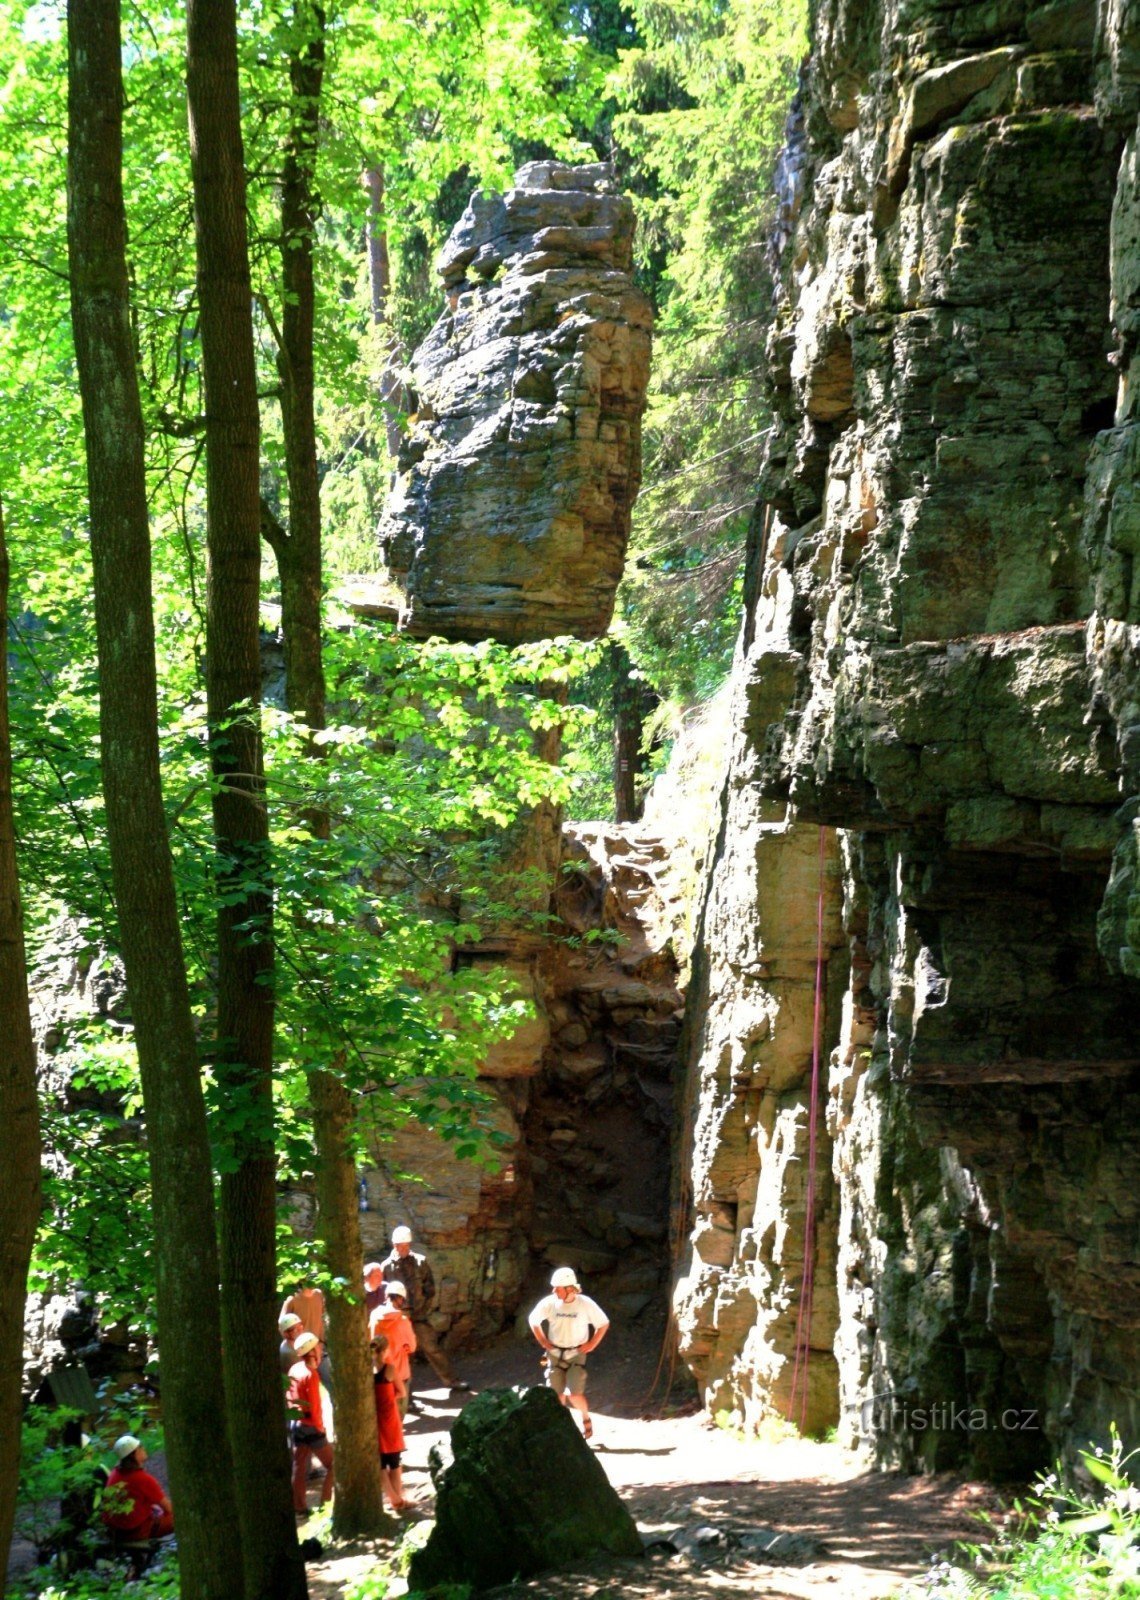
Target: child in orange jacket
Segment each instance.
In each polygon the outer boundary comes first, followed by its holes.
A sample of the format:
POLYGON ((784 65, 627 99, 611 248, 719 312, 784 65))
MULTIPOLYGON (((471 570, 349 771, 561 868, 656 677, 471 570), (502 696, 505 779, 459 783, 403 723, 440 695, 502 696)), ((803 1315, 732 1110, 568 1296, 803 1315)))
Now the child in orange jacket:
POLYGON ((398 1282, 390 1282, 387 1286, 387 1305, 377 1309, 373 1316, 370 1331, 372 1338, 382 1334, 388 1341, 386 1356, 403 1388, 398 1401, 399 1415, 401 1419, 406 1415, 410 1391, 411 1357, 416 1348, 416 1340, 412 1325, 405 1313, 407 1294, 403 1285, 398 1282))
POLYGON ((407 1509, 409 1502, 404 1498, 402 1482, 402 1454, 405 1442, 398 1402, 405 1389, 388 1358, 388 1339, 383 1333, 372 1336, 371 1343, 374 1365, 374 1388, 380 1461, 383 1484, 393 1510, 399 1513, 407 1509))

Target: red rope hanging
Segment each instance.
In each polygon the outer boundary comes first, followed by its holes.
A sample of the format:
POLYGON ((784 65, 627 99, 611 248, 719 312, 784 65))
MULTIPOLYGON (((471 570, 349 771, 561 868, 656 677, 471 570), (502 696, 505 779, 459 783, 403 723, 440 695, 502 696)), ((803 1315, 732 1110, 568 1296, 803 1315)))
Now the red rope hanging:
POLYGON ((789 1408, 789 1420, 795 1421, 796 1397, 799 1392, 801 1402, 800 1425, 801 1433, 806 1428, 816 1236, 815 1195, 819 1101, 824 952, 823 934, 826 855, 826 829, 821 825, 819 832, 817 913, 817 945, 812 1048, 811 1092, 808 1125, 808 1165, 806 1200, 804 1216, 804 1251, 800 1298, 798 1307, 792 1387, 789 1408))

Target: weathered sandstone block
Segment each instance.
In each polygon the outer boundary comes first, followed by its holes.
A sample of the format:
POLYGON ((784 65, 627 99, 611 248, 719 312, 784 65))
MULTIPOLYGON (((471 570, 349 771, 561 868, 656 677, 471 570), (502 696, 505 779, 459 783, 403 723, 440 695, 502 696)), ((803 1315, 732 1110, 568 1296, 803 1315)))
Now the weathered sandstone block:
POLYGON ((640 428, 648 378, 652 310, 632 278, 633 208, 615 189, 608 169, 535 162, 521 169, 506 196, 475 194, 445 247, 437 267, 447 293, 447 309, 413 360, 419 406, 400 454, 397 478, 379 530, 385 559, 407 596, 403 624, 416 635, 517 642, 564 634, 594 638, 608 626, 640 479, 640 428))
POLYGON ((452 1461, 445 1469, 433 1453, 432 1470, 437 1493, 436 1520, 426 1545, 412 1555, 409 1578, 415 1590, 431 1589, 438 1584, 465 1582, 478 1590, 602 1556, 630 1557, 642 1554, 642 1542, 632 1519, 565 1407, 546 1388, 484 1391, 466 1407, 451 1431, 452 1461))

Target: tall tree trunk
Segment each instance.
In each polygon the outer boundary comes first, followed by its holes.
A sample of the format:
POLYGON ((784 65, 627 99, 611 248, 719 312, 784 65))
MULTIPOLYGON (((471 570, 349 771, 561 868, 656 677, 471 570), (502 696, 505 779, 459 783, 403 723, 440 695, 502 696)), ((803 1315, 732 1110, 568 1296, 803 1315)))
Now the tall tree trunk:
POLYGON ((620 823, 640 820, 645 797, 639 793, 638 780, 644 771, 646 759, 643 749, 644 720, 657 702, 657 697, 644 681, 634 675, 635 669, 626 649, 620 642, 610 641, 610 650, 614 676, 612 700, 614 718, 613 783, 616 821, 620 823))
POLYGON ((394 461, 398 453, 403 434, 399 413, 407 410, 410 396, 397 367, 398 342, 391 318, 391 271, 384 208, 384 181, 382 172, 376 168, 367 168, 361 180, 370 200, 366 231, 369 266, 371 308, 374 324, 384 331, 386 362, 381 374, 379 394, 384 410, 386 440, 389 454, 394 461))
MULTIPOLYGON (((314 226, 319 203, 314 189, 324 60, 324 12, 318 5, 300 0, 295 14, 300 45, 290 64, 293 114, 282 185, 283 345, 279 359, 289 500, 289 530, 274 529, 272 539, 281 579, 287 703, 314 733, 326 725, 326 697, 321 638, 322 538, 314 391, 314 226)), ((329 1343, 336 1384, 336 1489, 333 1530, 346 1537, 376 1532, 388 1525, 383 1510, 367 1321, 362 1299, 351 1302, 338 1293, 328 1303, 329 1343)), ((343 1083, 334 1071, 316 1071, 310 1076, 310 1097, 317 1154, 318 1219, 326 1266, 333 1277, 358 1287, 362 1261, 356 1172, 351 1140, 354 1107, 343 1083)), ((329 836, 328 814, 311 810, 308 824, 319 837, 329 836)))
POLYGON ((241 1558, 230 1451, 220 1429, 217 1383, 202 1384, 202 1373, 220 1371, 221 1340, 217 1249, 209 1140, 162 797, 144 436, 131 329, 122 176, 122 92, 119 0, 68 0, 69 88, 68 232, 72 315, 85 430, 99 664, 102 774, 114 890, 143 1091, 153 1193, 158 1321, 171 1493, 178 1515, 181 1591, 188 1600, 230 1600, 241 1558))
POLYGON ((292 1506, 284 1400, 277 1357, 275 1245, 276 1202, 272 1096, 273 954, 266 806, 260 728, 259 580, 260 576, 259 434, 234 0, 189 0, 187 75, 206 421, 208 589, 207 594, 207 703, 214 773, 220 781, 213 803, 218 875, 218 1074, 224 1104, 233 1115, 231 1164, 220 1180, 220 1220, 224 1365, 247 1600, 296 1600, 307 1592, 292 1506))
MULTIPOLYGON (((328 1300, 328 1333, 336 1385, 336 1491, 333 1514, 333 1531, 347 1538, 380 1532, 390 1525, 383 1508, 367 1315, 361 1297, 351 1302, 339 1293, 328 1300)), ((334 1072, 319 1071, 311 1074, 310 1095, 317 1146, 317 1195, 320 1229, 326 1266, 332 1277, 358 1287, 363 1262, 358 1207, 358 1183, 352 1148, 354 1107, 344 1084, 334 1072)))
POLYGON ((6 1442, 0 1453, 0 1597, 4 1593, 7 1562, 13 1528, 20 1455, 23 1335, 27 1274, 40 1211, 40 1133, 35 1050, 30 1017, 25 952, 15 846, 7 682, 7 645, 9 565, 0 505, 0 1174, 0 1386, 0 1438, 6 1442))

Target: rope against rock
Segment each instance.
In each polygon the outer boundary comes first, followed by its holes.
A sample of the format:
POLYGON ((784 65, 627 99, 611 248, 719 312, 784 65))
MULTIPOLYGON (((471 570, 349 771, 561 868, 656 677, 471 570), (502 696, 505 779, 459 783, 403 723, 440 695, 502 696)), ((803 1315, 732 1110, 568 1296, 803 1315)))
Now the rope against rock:
POLYGON ((812 1045, 812 1065, 809 1118, 808 1170, 804 1228, 804 1252, 800 1299, 797 1318, 794 1367, 788 1420, 795 1420, 796 1399, 802 1373, 800 1432, 806 1429, 816 1234, 815 1202, 824 953, 823 936, 826 852, 826 830, 821 824, 819 831, 817 911, 817 944, 812 1045))

